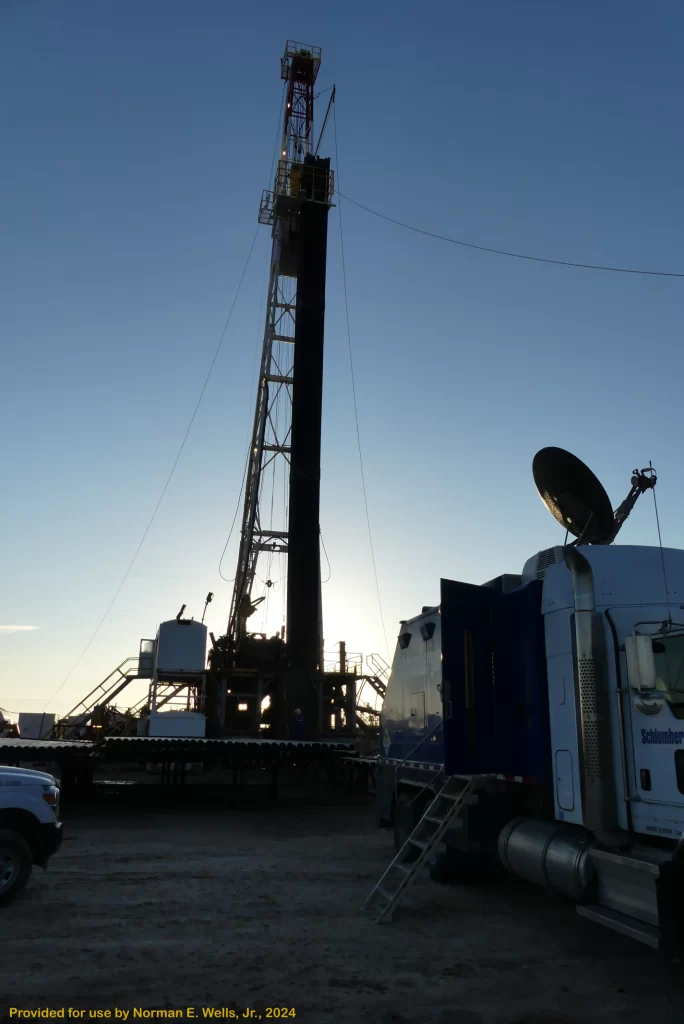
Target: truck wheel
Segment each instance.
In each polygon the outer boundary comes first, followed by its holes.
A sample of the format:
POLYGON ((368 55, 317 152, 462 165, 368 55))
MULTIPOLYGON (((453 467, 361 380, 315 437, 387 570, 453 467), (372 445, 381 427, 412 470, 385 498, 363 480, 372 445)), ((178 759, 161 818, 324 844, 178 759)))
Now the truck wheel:
POLYGON ((468 883, 484 879, 487 875, 492 860, 491 856, 484 854, 469 853, 453 849, 447 849, 446 851, 438 855, 434 863, 430 865, 429 872, 431 880, 441 884, 449 884, 468 883))
MULTIPOLYGON (((425 798, 416 799, 410 793, 401 793, 398 798, 395 808, 394 817, 394 848, 397 854, 417 825, 425 810, 426 806, 425 798)), ((420 852, 419 847, 414 847, 408 854, 406 858, 408 862, 416 860, 420 852)))
POLYGON ((10 830, 0 829, 0 905, 10 902, 26 885, 31 875, 33 860, 31 849, 25 839, 19 834, 10 830))

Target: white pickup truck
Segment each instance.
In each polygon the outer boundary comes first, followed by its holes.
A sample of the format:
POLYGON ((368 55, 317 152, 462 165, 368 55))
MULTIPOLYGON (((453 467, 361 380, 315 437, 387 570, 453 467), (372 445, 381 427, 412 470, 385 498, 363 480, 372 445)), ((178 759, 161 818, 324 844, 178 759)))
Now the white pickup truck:
POLYGON ((34 864, 46 868, 49 857, 56 852, 62 842, 62 823, 59 818, 59 786, 52 775, 37 771, 0 765, 0 905, 8 902, 26 886, 34 864))

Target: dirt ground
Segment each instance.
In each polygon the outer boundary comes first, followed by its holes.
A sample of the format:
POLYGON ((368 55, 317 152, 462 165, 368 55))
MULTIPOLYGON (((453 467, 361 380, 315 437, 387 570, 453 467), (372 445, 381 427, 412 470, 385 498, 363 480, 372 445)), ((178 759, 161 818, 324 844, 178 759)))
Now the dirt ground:
POLYGON ((413 889, 411 902, 387 925, 372 924, 358 910, 392 856, 391 834, 376 828, 372 806, 316 807, 309 805, 212 812, 205 807, 146 810, 104 809, 67 814, 67 839, 46 874, 36 871, 25 894, 0 913, 0 1020, 9 1021, 10 1008, 195 1008, 200 1020, 203 1007, 252 1008, 266 1020, 266 1006, 294 1007, 297 1021, 318 1024, 414 1024, 557 1024, 684 1019, 683 986, 648 948, 582 921, 570 906, 516 880, 503 878, 471 888, 446 887, 421 879, 413 889))

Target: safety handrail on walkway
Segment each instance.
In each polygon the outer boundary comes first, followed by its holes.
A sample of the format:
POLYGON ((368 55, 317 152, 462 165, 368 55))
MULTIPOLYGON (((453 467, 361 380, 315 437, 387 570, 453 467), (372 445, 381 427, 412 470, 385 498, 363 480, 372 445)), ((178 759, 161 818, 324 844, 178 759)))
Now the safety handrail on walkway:
POLYGON ((386 683, 388 680, 391 673, 391 666, 378 654, 372 654, 366 657, 367 663, 370 667, 374 675, 382 680, 386 683))
POLYGON ((60 728, 68 724, 68 720, 75 717, 80 718, 79 725, 86 725, 89 721, 97 707, 111 703, 118 694, 133 680, 139 678, 137 672, 138 656, 132 656, 123 661, 66 715, 61 717, 55 724, 47 738, 53 738, 60 728), (137 665, 135 672, 124 671, 125 665, 130 667, 133 662, 137 665))

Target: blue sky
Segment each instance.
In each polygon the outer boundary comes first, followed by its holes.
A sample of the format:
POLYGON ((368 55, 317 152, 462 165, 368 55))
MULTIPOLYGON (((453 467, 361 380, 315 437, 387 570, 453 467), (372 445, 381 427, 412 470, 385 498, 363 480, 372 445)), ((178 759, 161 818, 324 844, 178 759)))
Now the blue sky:
MULTIPOLYGON (((423 3, 417 20, 415 4, 301 4, 293 10, 267 0, 240 13, 226 1, 0 2, 0 104, 2 221, 0 329, 3 478, 0 625, 37 626, 37 630, 0 631, 0 707, 42 711, 75 663, 107 608, 147 525, 182 440, 219 339, 255 230, 260 191, 268 186, 281 102, 279 59, 288 37, 323 47, 320 89, 336 83, 340 191, 393 218, 482 245, 573 261, 682 271, 682 12, 679 3, 423 3)), ((358 408, 382 607, 390 651, 399 621, 438 599, 439 576, 477 582, 520 569, 527 556, 564 538, 534 491, 530 466, 536 449, 551 444, 569 448, 593 466, 616 505, 626 495, 631 469, 654 461, 664 544, 682 547, 682 280, 601 273, 518 261, 453 246, 400 229, 339 200, 330 220, 321 525, 333 573, 324 588, 326 647, 346 638, 349 650, 387 654, 371 566, 356 444, 341 273, 339 222, 341 206, 358 408)), ((254 402, 254 360, 262 335, 270 232, 261 228, 229 330, 176 474, 128 580, 86 656, 46 710, 64 713, 182 605, 199 618, 207 590, 216 592, 206 620, 215 633, 224 630, 232 588, 218 577, 218 564, 236 505, 254 402)), ((647 495, 624 527, 623 542, 657 543, 653 503, 647 495)), ((225 577, 233 576, 235 537, 222 564, 225 577)), ((332 131, 320 151, 335 156, 332 131)))

